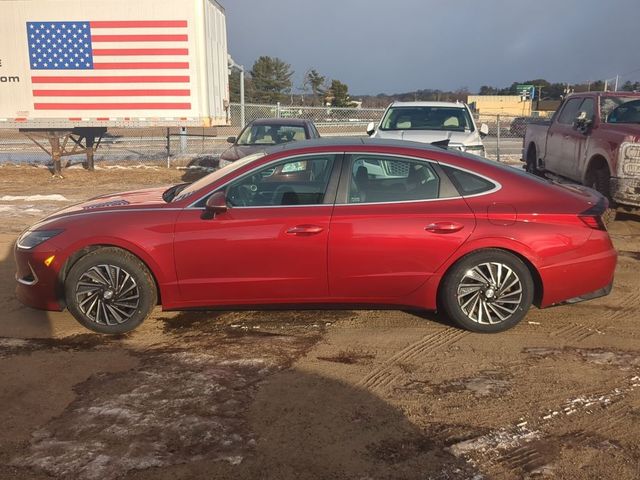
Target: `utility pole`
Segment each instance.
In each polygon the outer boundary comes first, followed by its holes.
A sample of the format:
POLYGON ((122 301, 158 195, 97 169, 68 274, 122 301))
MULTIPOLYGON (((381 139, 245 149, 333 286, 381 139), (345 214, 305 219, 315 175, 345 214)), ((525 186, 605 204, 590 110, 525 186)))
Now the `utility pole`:
POLYGON ((619 75, 616 75, 614 91, 617 91, 618 89, 619 75))
POLYGON ((230 69, 235 68, 239 69, 240 75, 240 104, 241 108, 240 113, 240 126, 242 129, 245 125, 245 75, 244 66, 238 64, 234 61, 230 55, 228 55, 228 63, 230 69))

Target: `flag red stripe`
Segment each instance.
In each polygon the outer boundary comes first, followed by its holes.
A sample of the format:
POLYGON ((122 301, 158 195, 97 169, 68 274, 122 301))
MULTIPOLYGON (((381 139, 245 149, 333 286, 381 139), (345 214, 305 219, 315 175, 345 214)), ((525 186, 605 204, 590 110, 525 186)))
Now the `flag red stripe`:
POLYGON ((191 77, 187 76, 85 76, 81 77, 77 76, 32 76, 32 83, 189 83, 191 77))
POLYGON ((38 97, 98 97, 121 96, 190 96, 190 89, 130 89, 128 90, 33 90, 33 96, 38 97))
POLYGON ((191 109, 191 103, 34 103, 35 110, 187 110, 191 109))
POLYGON ((123 69, 138 69, 142 70, 155 69, 189 69, 189 62, 118 62, 116 63, 94 63, 92 67, 96 70, 112 69, 110 70, 123 69))
POLYGON ((187 27, 187 20, 166 20, 162 21, 90 21, 90 28, 142 28, 149 27, 164 28, 187 27))
POLYGON ((92 43, 107 42, 134 42, 175 41, 188 41, 188 35, 168 34, 159 34, 155 35, 149 34, 139 34, 137 35, 91 35, 91 39, 92 43))
POLYGON ((93 56, 117 56, 140 55, 176 55, 181 56, 188 55, 188 49, 173 49, 169 48, 161 49, 142 48, 138 49, 93 49, 93 56))

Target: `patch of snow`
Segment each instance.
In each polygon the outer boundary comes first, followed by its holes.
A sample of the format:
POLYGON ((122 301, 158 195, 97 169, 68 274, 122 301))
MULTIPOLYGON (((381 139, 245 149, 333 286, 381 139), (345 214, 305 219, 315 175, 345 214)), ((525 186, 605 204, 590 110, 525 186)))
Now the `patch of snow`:
POLYGON ((64 201, 62 202, 70 201, 62 195, 58 194, 52 194, 50 195, 31 195, 27 196, 5 195, 0 197, 0 201, 55 201, 64 201))
POLYGON ((18 348, 27 346, 30 342, 26 340, 22 339, 14 338, 0 338, 0 347, 14 348, 18 348))
POLYGON ((536 430, 530 430, 524 427, 503 428, 476 438, 463 441, 452 445, 449 449, 454 456, 458 457, 476 452, 487 453, 491 451, 512 449, 517 447, 524 443, 540 438, 540 432, 536 430))
POLYGON ((97 393, 72 404, 66 412, 33 436, 29 447, 12 460, 12 465, 35 468, 58 478, 114 480, 129 471, 172 465, 208 458, 239 465, 256 444, 241 413, 246 410, 251 399, 245 390, 264 376, 266 361, 260 358, 223 362, 211 354, 192 352, 179 352, 162 355, 147 368, 138 369, 116 376, 116 384, 131 385, 133 388, 116 388, 112 394, 97 393))

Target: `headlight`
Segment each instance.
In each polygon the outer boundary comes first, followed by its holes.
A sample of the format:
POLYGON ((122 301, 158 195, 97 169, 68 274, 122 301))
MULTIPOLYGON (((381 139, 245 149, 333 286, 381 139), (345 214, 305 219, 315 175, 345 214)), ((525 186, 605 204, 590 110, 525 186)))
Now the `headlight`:
POLYGON ((622 177, 628 176, 632 177, 636 177, 640 176, 640 144, 636 143, 623 143, 620 148, 621 155, 618 160, 618 175, 622 177))
POLYGON ((30 250, 61 233, 64 230, 28 230, 20 236, 17 242, 17 247, 21 249, 30 250))
POLYGON ((478 145, 476 146, 467 146, 465 149, 466 152, 476 155, 484 157, 485 155, 485 149, 483 145, 478 145))

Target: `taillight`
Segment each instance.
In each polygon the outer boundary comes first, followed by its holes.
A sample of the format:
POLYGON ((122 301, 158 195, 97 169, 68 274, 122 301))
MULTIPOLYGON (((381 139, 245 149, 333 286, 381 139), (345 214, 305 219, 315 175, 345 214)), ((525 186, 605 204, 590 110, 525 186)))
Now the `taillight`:
POLYGON ((602 219, 602 215, 606 212, 609 204, 608 200, 603 196, 601 194, 597 203, 586 210, 578 214, 578 218, 588 227, 597 230, 607 231, 605 225, 602 219))
POLYGON ((578 215, 578 218, 588 227, 593 229, 598 230, 606 231, 606 228, 600 216, 586 215, 578 215))

